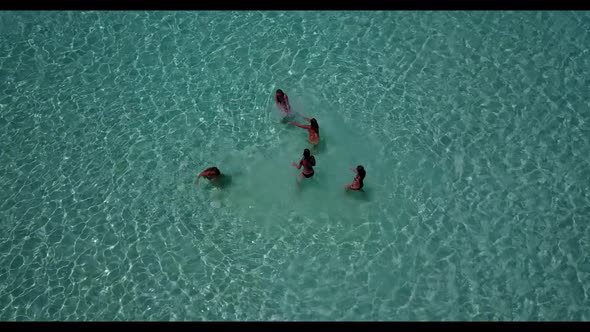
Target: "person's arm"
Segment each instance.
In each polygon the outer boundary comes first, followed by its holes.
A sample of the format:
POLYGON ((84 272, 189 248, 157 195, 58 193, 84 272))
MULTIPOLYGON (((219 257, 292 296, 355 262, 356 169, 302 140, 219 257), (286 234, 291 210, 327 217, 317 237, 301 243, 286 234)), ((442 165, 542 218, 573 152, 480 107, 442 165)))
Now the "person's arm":
POLYGON ((358 172, 356 168, 351 168, 353 167, 349 168, 356 174, 358 175, 358 172))
POLYGON ((311 129, 311 126, 307 125, 300 124, 295 122, 288 122, 288 123, 296 126, 302 128, 307 129, 311 129))
POLYGON ((300 169, 302 165, 302 159, 299 164, 298 166, 295 162, 292 162, 292 166, 298 168, 296 169, 300 169))

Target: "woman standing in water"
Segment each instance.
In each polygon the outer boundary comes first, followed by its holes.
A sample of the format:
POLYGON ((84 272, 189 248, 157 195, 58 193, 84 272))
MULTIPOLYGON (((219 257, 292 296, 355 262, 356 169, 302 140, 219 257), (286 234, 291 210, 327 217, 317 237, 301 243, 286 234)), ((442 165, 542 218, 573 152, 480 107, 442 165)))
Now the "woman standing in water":
POLYGON ((318 145, 320 141, 319 126, 315 118, 309 118, 303 117, 306 121, 310 122, 310 125, 298 124, 300 123, 293 122, 289 122, 289 124, 291 124, 301 128, 307 129, 309 134, 309 142, 314 145, 318 145))
POLYGON ((365 177, 366 173, 364 167, 360 165, 359 165, 355 168, 351 168, 351 170, 357 174, 354 179, 352 184, 350 185, 346 185, 345 188, 347 190, 358 190, 363 191, 362 189, 364 185, 363 181, 365 177))
POLYGON ((286 116, 290 116, 291 114, 291 110, 287 94, 286 94, 280 89, 279 88, 276 92, 275 97, 275 103, 278 109, 286 116))
POLYGON ((297 165, 295 162, 292 162, 292 166, 298 168, 296 169, 300 169, 303 165, 303 170, 301 174, 300 173, 300 178, 310 178, 314 175, 314 171, 313 166, 317 165, 316 164, 315 158, 312 154, 311 156, 310 150, 306 148, 307 149, 304 149, 303 157, 297 165))

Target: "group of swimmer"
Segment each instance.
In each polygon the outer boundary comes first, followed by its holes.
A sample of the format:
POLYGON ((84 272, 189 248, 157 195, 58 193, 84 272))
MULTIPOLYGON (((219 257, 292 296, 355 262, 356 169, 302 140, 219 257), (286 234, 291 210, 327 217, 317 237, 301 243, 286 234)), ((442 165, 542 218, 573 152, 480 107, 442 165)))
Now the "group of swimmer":
MULTIPOLYGON (((292 166, 298 169, 304 168, 299 178, 311 178, 314 174, 313 166, 317 165, 315 158, 311 153, 309 149, 305 148, 303 153, 303 157, 299 163, 292 162, 292 166)), ((309 118, 302 116, 311 125, 302 124, 291 121, 287 123, 302 128, 307 129, 309 134, 309 142, 316 147, 320 141, 319 126, 315 118, 309 118)), ((293 117, 287 94, 278 88, 275 95, 275 103, 280 112, 287 118, 293 117)), ((356 175, 351 185, 345 185, 345 190, 358 190, 362 191, 364 185, 363 181, 366 174, 364 167, 359 165, 355 168, 350 168, 356 175)), ((206 178, 216 185, 223 175, 217 167, 209 167, 199 174, 195 183, 196 185, 200 177, 206 178)))

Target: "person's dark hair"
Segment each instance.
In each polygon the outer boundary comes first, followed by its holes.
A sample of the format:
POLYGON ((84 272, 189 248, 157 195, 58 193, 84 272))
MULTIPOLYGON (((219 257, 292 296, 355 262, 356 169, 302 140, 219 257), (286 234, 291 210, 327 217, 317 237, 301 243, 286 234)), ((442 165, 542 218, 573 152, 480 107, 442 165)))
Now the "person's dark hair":
POLYGON ((364 167, 360 165, 358 165, 357 168, 356 168, 359 180, 360 188, 362 189, 364 186, 364 181, 363 181, 366 175, 366 173, 364 167))
POLYGON ((282 90, 281 89, 277 89, 276 93, 276 97, 279 102, 284 102, 284 94, 282 90))
POLYGON ((219 176, 221 174, 220 170, 216 167, 212 167, 212 169, 215 173, 216 176, 219 176))
POLYGON ((315 160, 314 156, 311 155, 310 150, 306 148, 304 151, 303 155, 305 160, 311 163, 312 166, 315 166, 315 160))
POLYGON ((314 118, 313 117, 310 121, 311 125, 311 127, 318 135, 319 133, 319 126, 316 119, 314 118))
POLYGON ((359 165, 358 164, 357 168, 356 168, 361 181, 365 178, 366 174, 366 172, 363 166, 359 165))

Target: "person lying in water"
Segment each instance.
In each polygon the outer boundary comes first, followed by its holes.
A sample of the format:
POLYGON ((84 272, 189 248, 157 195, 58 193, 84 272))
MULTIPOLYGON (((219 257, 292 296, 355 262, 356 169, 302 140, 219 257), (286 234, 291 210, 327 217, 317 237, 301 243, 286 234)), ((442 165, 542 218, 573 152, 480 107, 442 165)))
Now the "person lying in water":
POLYGON ((275 97, 275 103, 277 107, 283 114, 288 116, 291 115, 291 110, 287 94, 286 94, 280 89, 279 88, 276 92, 275 97))
POLYGON ((300 169, 303 165, 303 170, 301 174, 300 173, 300 178, 310 178, 314 175, 314 171, 313 166, 317 165, 316 164, 315 158, 312 154, 311 156, 310 150, 306 148, 307 149, 304 149, 303 157, 297 165, 295 162, 292 162, 292 166, 297 167, 295 168, 300 169))
POLYGON ((366 172, 363 166, 359 165, 355 168, 351 168, 351 170, 357 174, 354 179, 352 184, 351 185, 347 185, 346 184, 345 189, 350 190, 358 190, 363 191, 362 189, 364 185, 363 179, 364 180, 366 173, 366 172))
POLYGON ((195 185, 197 185, 198 181, 201 177, 203 177, 209 180, 213 183, 217 183, 222 174, 221 174, 220 170, 216 167, 209 167, 200 173, 197 178, 195 182, 195 185))
POLYGON ((300 123, 293 122, 289 122, 289 124, 291 124, 301 128, 307 129, 309 134, 309 141, 310 143, 315 145, 319 144, 320 141, 319 126, 315 118, 311 118, 303 117, 306 121, 310 122, 310 125, 298 124, 300 123))

